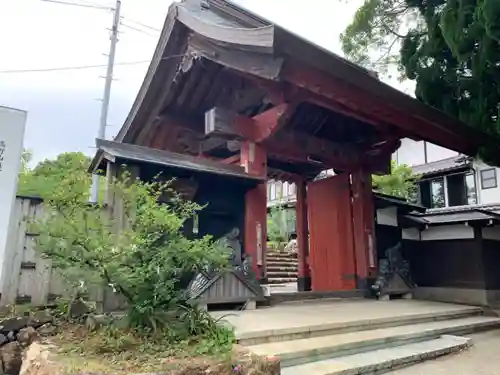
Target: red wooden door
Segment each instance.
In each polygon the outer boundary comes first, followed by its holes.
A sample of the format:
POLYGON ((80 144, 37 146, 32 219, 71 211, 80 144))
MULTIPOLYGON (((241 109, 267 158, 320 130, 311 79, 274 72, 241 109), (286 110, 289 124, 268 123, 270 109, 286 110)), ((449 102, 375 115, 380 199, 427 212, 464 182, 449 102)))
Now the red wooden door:
POLYGON ((312 290, 320 292, 325 291, 350 290, 356 288, 355 277, 355 269, 352 210, 349 175, 339 175, 313 182, 308 184, 307 198, 310 241, 310 249, 309 260, 312 282, 312 290))

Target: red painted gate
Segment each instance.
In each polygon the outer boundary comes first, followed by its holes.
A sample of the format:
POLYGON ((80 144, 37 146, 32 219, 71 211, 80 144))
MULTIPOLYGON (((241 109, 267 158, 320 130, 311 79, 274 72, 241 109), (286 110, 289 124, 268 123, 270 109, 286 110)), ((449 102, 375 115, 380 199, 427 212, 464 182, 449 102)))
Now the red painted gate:
POLYGON ((355 278, 355 268, 352 212, 349 175, 345 174, 331 177, 309 183, 307 193, 310 242, 309 264, 311 269, 312 283, 312 291, 325 291, 348 290, 355 289, 356 285, 355 278))

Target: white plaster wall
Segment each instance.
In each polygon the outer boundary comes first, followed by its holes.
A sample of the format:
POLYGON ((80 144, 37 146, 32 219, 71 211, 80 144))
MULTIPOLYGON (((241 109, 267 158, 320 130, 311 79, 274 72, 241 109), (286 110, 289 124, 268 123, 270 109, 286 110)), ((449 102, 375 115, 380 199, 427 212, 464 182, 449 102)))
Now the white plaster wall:
POLYGON ((406 228, 402 230, 402 238, 409 240, 431 241, 440 240, 465 239, 469 239, 474 238, 474 232, 473 228, 464 224, 457 224, 455 225, 447 225, 432 227, 420 231, 415 228, 406 228))
POLYGON ((500 241, 500 227, 498 226, 494 226, 496 227, 486 227, 482 228, 482 235, 483 239, 495 240, 500 241))
POLYGON ((416 228, 406 228, 402 230, 402 238, 404 239, 411 240, 420 241, 420 231, 416 228))
MULTIPOLYGON (((6 251, 9 229, 17 188, 17 183, 23 148, 23 142, 27 113, 23 111, 11 108, 0 106, 0 141, 5 144, 4 151, 0 151, 0 161, 1 165, 0 170, 0 274, 0 280, 2 280, 4 257, 6 251)), ((0 286, 1 291, 2 285, 0 286)))
POLYGON ((389 208, 378 209, 377 212, 377 224, 397 227, 398 225, 397 208, 395 207, 387 207, 389 208))
POLYGON ((474 229, 471 227, 464 224, 457 224, 455 225, 447 225, 432 227, 421 231, 421 240, 424 241, 440 240, 463 239, 467 239, 474 238, 474 229))
MULTIPOLYGON (((425 163, 424 141, 419 141, 417 142, 407 138, 401 140, 401 147, 395 152, 394 158, 398 164, 406 164, 410 166, 417 165, 425 163)), ((427 162, 432 162, 458 155, 456 151, 449 150, 431 143, 427 143, 427 162)))
POLYGON ((473 166, 476 173, 476 185, 478 193, 478 204, 487 204, 500 203, 500 169, 496 167, 497 183, 497 187, 488 189, 482 189, 481 182, 481 176, 480 171, 484 169, 490 169, 490 166, 480 161, 475 161, 473 166))

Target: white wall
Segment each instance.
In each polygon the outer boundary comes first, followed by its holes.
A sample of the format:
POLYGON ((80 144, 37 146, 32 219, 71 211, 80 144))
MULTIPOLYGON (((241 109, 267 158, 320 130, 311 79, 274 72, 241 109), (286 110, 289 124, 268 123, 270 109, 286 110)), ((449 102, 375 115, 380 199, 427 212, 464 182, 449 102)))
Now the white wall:
POLYGON ((476 184, 478 196, 478 203, 483 204, 487 204, 500 203, 500 169, 495 167, 497 179, 497 187, 493 188, 483 189, 481 182, 481 170, 491 169, 491 167, 477 160, 474 164, 474 168, 476 172, 476 184))
POLYGON ((420 231, 415 228, 406 228, 402 230, 402 235, 403 239, 413 240, 428 241, 444 240, 459 239, 469 239, 474 238, 474 229, 471 227, 464 224, 453 224, 449 225, 446 225, 431 227, 420 231))
MULTIPOLYGON (((11 108, 0 106, 0 210, 0 272, 3 272, 3 262, 7 244, 7 240, 17 188, 17 182, 23 148, 23 142, 27 113, 23 111, 11 108)), ((2 280, 2 274, 0 274, 0 280, 2 280)))
MULTIPOLYGON (((407 138, 401 140, 401 147, 395 152, 394 158, 398 164, 405 164, 411 166, 425 163, 425 153, 424 142, 422 141, 417 142, 407 138)), ((456 152, 427 142, 427 162, 432 162, 458 155, 458 153, 456 152)))

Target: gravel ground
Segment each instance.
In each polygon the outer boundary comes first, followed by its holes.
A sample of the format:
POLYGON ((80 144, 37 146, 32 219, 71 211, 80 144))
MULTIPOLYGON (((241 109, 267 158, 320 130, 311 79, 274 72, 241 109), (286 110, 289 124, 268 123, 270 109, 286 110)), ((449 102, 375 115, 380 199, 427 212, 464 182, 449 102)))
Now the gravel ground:
POLYGON ((441 357, 437 359, 431 360, 415 365, 388 373, 391 375, 500 375, 500 330, 495 330, 484 333, 469 335, 473 340, 473 345, 471 348, 459 353, 441 357))

